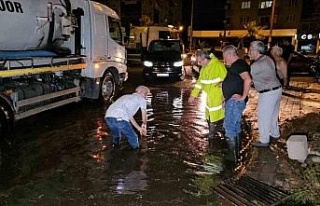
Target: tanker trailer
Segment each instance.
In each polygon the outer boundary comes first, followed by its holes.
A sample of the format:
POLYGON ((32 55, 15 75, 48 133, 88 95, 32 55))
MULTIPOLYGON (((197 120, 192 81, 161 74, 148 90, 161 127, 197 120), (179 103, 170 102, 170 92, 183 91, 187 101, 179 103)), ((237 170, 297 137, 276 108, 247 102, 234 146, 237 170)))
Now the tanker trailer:
POLYGON ((11 1, 0 0, 0 11, 1 15, 0 22, 1 31, 0 40, 0 51, 12 51, 35 50, 40 49, 51 50, 55 48, 58 49, 64 41, 67 41, 76 26, 75 21, 75 17, 71 12, 71 6, 69 1, 50 0, 50 1, 35 0, 29 1, 25 0, 11 1))
POLYGON ((17 0, 13 1, 7 0, 0 0, 0 84, 0 137, 9 131, 15 121, 37 114, 41 112, 71 103, 78 102, 83 98, 110 100, 117 90, 127 78, 126 56, 119 16, 110 8, 102 4, 86 0, 50 0, 46 1, 40 0, 17 0))

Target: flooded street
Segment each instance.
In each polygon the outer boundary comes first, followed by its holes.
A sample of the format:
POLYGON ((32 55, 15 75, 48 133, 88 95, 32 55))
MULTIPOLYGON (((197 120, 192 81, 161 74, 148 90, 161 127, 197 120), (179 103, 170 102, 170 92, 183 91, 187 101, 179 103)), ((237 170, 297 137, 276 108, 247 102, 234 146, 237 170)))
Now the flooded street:
MULTIPOLYGON (((1 179, 0 198, 0 205, 136 205, 174 206, 179 205, 215 205, 216 197, 209 191, 200 189, 198 185, 207 186, 202 182, 214 184, 215 179, 220 179, 220 175, 209 175, 216 178, 200 180, 203 176, 199 175, 206 173, 201 166, 207 153, 208 146, 207 139, 207 124, 204 118, 204 106, 201 100, 195 105, 189 105, 187 102, 192 86, 191 78, 182 81, 165 83, 162 81, 147 85, 153 94, 148 97, 148 135, 141 138, 141 149, 137 151, 130 151, 124 141, 120 149, 114 149, 109 146, 109 133, 104 121, 104 115, 108 105, 102 102, 86 100, 80 103, 68 105, 18 122, 10 139, 1 142, 1 150, 2 158, 0 174, 1 179)), ((129 79, 121 93, 132 93, 137 85, 144 83, 141 78, 141 68, 132 68, 129 73, 129 79)))

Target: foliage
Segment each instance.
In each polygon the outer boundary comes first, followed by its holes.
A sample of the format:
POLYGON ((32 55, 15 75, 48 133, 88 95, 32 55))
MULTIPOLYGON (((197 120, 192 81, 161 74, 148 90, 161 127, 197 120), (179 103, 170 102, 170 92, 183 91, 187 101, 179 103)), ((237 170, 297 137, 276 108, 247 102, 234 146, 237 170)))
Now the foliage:
POLYGON ((298 204, 315 205, 319 205, 320 201, 318 197, 320 196, 320 175, 314 167, 310 168, 308 168, 304 171, 303 176, 304 179, 308 184, 305 185, 305 187, 295 192, 291 195, 290 200, 298 204))
POLYGON ((222 162, 222 157, 214 155, 206 154, 204 157, 205 164, 206 163, 221 164, 222 162))
POLYGON ((243 25, 243 26, 248 32, 248 33, 242 36, 240 36, 240 39, 248 38, 252 39, 263 40, 265 38, 262 33, 262 30, 266 29, 268 27, 264 26, 260 26, 255 22, 257 21, 249 21, 249 22, 243 25))
POLYGON ((197 48, 202 49, 204 49, 206 46, 206 42, 205 41, 197 40, 196 45, 197 43, 197 48))
POLYGON ((142 15, 141 20, 140 18, 142 26, 149 26, 154 25, 154 24, 149 16, 145 15, 142 15))
POLYGON ((215 176, 213 175, 206 175, 199 177, 195 179, 195 185, 198 189, 198 194, 201 195, 211 195, 213 191, 213 187, 217 184, 217 180, 215 176))
POLYGON ((194 180, 193 185, 189 185, 193 187, 192 190, 184 190, 184 192, 191 194, 195 196, 210 195, 213 193, 213 189, 216 185, 220 183, 220 177, 216 174, 218 174, 223 170, 222 159, 221 157, 207 154, 203 157, 203 164, 198 164, 187 162, 186 163, 192 166, 195 166, 195 168, 200 169, 197 173, 199 176, 194 180))
POLYGON ((202 165, 203 169, 209 173, 196 179, 195 182, 196 187, 199 189, 199 193, 203 195, 209 195, 212 193, 212 189, 219 183, 219 177, 218 179, 216 175, 213 174, 217 174, 220 173, 223 169, 222 162, 222 158, 218 156, 207 154, 204 157, 204 165, 202 165))

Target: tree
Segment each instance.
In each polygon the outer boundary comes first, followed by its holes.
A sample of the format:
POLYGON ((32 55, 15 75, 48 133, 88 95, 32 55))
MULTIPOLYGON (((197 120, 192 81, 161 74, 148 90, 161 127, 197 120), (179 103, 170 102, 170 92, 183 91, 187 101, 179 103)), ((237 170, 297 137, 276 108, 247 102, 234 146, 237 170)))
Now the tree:
POLYGON ((249 22, 243 25, 243 26, 248 32, 248 33, 240 37, 240 39, 249 38, 252 40, 262 40, 266 37, 262 34, 262 30, 266 29, 268 27, 266 26, 260 26, 255 22, 257 21, 249 21, 249 22))

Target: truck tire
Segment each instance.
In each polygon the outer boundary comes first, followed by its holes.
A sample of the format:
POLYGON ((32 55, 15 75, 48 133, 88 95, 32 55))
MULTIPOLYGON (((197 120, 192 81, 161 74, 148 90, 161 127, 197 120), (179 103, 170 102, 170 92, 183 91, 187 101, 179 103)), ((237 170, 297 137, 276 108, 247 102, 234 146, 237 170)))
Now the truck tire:
POLYGON ((6 137, 11 133, 12 125, 12 120, 8 120, 6 117, 6 112, 9 112, 7 111, 6 111, 5 107, 1 106, 0 107, 0 137, 6 137))
POLYGON ((116 87, 115 80, 111 72, 107 72, 104 76, 101 83, 101 97, 104 101, 108 101, 115 95, 115 91, 116 87))

